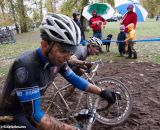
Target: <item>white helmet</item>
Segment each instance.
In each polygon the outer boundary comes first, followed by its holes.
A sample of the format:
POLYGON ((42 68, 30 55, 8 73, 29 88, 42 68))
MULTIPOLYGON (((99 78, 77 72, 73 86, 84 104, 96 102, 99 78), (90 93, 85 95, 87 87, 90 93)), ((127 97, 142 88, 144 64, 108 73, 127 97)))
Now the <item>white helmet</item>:
POLYGON ((48 14, 43 20, 40 26, 40 30, 41 32, 45 32, 53 41, 58 41, 56 42, 64 43, 69 45, 73 45, 75 46, 79 44, 80 42, 81 37, 81 33, 79 28, 75 22, 70 18, 67 16, 61 14, 57 14, 53 13, 54 14, 48 14))
POLYGON ((99 39, 95 37, 91 37, 88 41, 89 44, 94 45, 101 47, 102 47, 102 41, 99 39))

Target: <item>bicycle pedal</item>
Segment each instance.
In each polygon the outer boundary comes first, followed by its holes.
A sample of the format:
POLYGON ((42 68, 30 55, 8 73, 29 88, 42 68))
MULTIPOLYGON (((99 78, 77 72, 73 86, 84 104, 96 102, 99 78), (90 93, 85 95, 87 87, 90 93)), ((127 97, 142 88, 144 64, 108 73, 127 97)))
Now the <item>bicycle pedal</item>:
POLYGON ((76 116, 74 117, 78 119, 83 118, 88 118, 89 116, 89 110, 87 109, 83 109, 81 110, 73 116, 76 116))

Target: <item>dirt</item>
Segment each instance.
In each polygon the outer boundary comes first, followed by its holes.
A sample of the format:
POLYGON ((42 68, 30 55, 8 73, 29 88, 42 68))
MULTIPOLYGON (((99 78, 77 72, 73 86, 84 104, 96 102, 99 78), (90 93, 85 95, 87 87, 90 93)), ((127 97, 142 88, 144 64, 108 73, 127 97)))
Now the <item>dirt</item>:
MULTIPOLYGON (((104 125, 100 123, 96 122, 93 128, 93 130, 132 130, 130 129, 137 130, 160 130, 160 66, 159 64, 147 63, 139 63, 133 60, 127 60, 122 62, 120 61, 112 63, 104 63, 103 67, 100 68, 98 72, 97 78, 108 77, 112 77, 117 79, 124 83, 127 86, 132 97, 133 103, 133 108, 131 113, 128 119, 123 123, 117 126, 112 126, 112 127, 104 125)), ((61 84, 65 81, 60 77, 56 78, 56 84, 62 83, 61 84)), ((51 88, 47 90, 49 90, 49 92, 51 92, 51 88)), ((82 102, 86 102, 85 100, 82 102)))
MULTIPOLYGON (((117 126, 112 126, 112 127, 101 124, 97 122, 95 124, 93 130, 132 130, 130 129, 137 130, 160 130, 160 66, 159 64, 147 63, 139 63, 134 60, 127 60, 122 62, 120 61, 112 63, 104 63, 103 67, 99 69, 97 77, 100 78, 107 76, 108 77, 112 77, 117 79, 124 83, 128 88, 133 100, 133 108, 131 113, 128 119, 123 123, 117 126)), ((58 76, 58 78, 56 78, 56 83, 62 83, 66 82, 62 79, 63 78, 58 76)), ((53 88, 51 87, 46 91, 48 91, 47 95, 51 94, 53 88)), ((1 89, 4 82, 4 80, 1 80, 1 87, 0 85, 1 89)))
POLYGON ((127 121, 122 124, 118 126, 112 127, 103 126, 102 124, 96 125, 95 130, 132 130, 130 129, 137 130, 160 130, 160 75, 160 65, 156 64, 148 63, 137 63, 133 61, 126 61, 128 62, 124 62, 106 63, 105 65, 99 72, 100 77, 106 76, 109 77, 113 77, 123 82, 128 88, 133 100, 133 107, 132 112, 127 121))

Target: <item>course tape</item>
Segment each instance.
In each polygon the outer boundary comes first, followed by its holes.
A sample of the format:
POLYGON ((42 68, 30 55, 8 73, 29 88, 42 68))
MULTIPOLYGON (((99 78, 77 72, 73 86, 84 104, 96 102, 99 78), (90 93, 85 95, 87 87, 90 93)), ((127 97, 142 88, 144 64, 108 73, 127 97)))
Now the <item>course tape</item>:
MULTIPOLYGON (((132 42, 156 42, 160 41, 160 38, 154 38, 150 39, 145 39, 139 40, 135 40, 132 42)), ((117 42, 115 43, 124 42, 124 41, 110 40, 102 40, 103 45, 105 45, 111 42, 117 42)), ((80 43, 80 44, 84 45, 85 44, 89 41, 85 40, 80 43)))
MULTIPOLYGON (((150 39, 145 39, 139 40, 135 40, 132 42, 156 42, 160 41, 160 38, 154 38, 150 39)), ((115 43, 120 42, 124 42, 124 41, 110 40, 102 40, 103 45, 106 45, 111 42, 117 42, 115 43)), ((16 56, 12 57, 7 57, 9 58, 5 57, 5 58, 0 57, 0 61, 6 60, 10 60, 16 58, 16 56)), ((83 42, 82 40, 80 44, 85 45, 87 45, 85 44, 89 41, 87 40, 83 40, 83 42)))

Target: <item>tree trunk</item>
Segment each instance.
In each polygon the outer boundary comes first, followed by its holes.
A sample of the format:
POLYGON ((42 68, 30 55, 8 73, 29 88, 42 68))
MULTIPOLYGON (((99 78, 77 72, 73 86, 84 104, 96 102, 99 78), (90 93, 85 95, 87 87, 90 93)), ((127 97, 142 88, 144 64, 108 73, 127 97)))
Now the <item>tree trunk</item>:
POLYGON ((52 5, 54 14, 56 11, 56 2, 57 1, 53 0, 52 5))
POLYGON ((3 2, 5 1, 1 1, 0 4, 0 6, 4 20, 5 20, 5 16, 4 9, 4 3, 3 2))
POLYGON ((40 0, 40 18, 41 22, 43 18, 43 14, 42 10, 43 6, 42 6, 43 4, 42 0, 40 0))
POLYGON ((17 0, 18 4, 18 10, 17 10, 19 14, 19 18, 20 24, 21 30, 20 28, 21 32, 22 33, 29 31, 27 29, 27 19, 26 14, 25 7, 23 3, 23 0, 17 0))
MULTIPOLYGON (((86 29, 88 21, 81 15, 81 17, 80 19, 84 32, 86 29)), ((84 7, 87 6, 89 1, 87 0, 83 0, 82 7, 82 11, 80 12, 82 12, 84 7)))
POLYGON ((16 33, 19 34, 19 29, 17 23, 16 17, 15 10, 13 3, 13 1, 11 0, 9 0, 11 7, 13 17, 16 29, 16 33))

